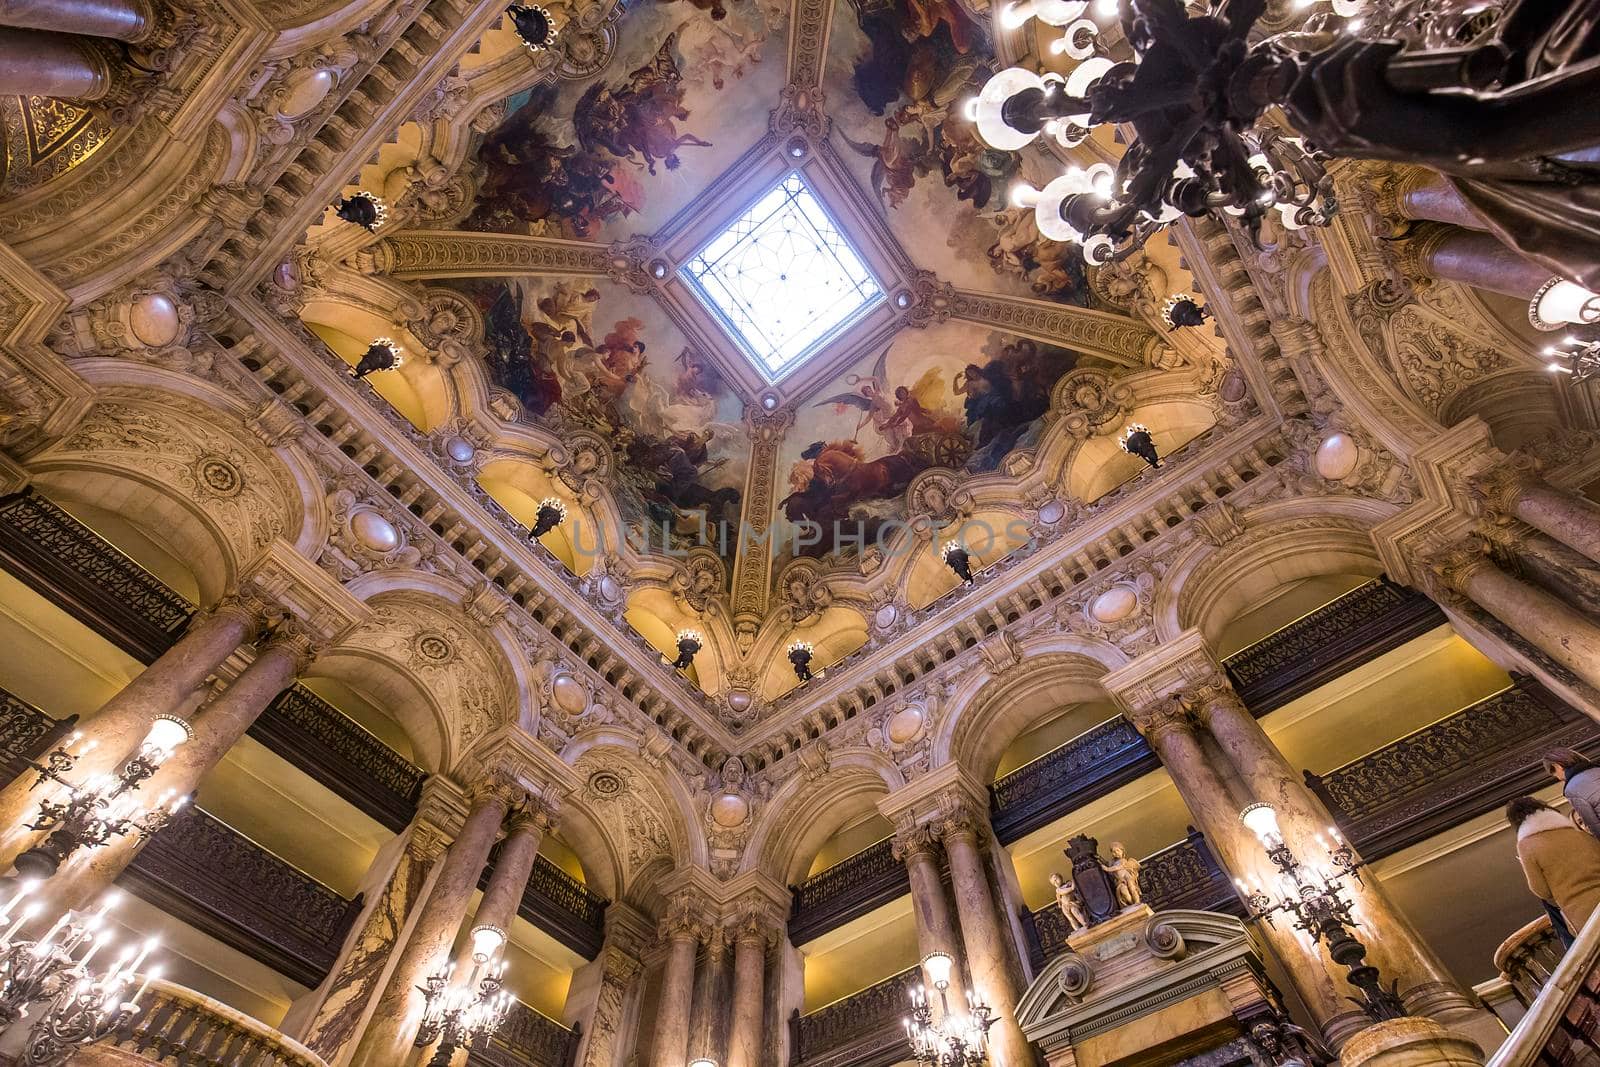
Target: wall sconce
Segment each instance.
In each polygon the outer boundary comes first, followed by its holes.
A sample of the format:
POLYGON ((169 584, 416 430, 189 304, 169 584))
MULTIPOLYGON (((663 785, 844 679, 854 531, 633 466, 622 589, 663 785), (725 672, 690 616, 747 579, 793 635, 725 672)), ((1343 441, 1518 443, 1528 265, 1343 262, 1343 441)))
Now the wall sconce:
POLYGON ((363 190, 355 193, 348 197, 341 197, 335 204, 335 215, 342 220, 358 225, 372 233, 387 220, 388 211, 385 203, 381 198, 363 190))
POLYGON ((814 675, 810 668, 810 664, 814 655, 814 647, 808 642, 801 640, 796 640, 788 646, 788 656, 798 680, 803 684, 811 680, 815 677, 820 677, 820 672, 814 675))
POLYGON ((945 563, 963 583, 970 585, 974 583, 975 579, 970 565, 971 557, 969 553, 959 541, 946 542, 940 551, 945 563))
POLYGON ((530 535, 536 541, 554 529, 565 520, 567 512, 564 504, 553 498, 546 498, 540 501, 530 535))
POLYGON ((547 50, 554 42, 558 36, 549 11, 538 4, 512 4, 506 9, 511 18, 515 32, 526 48, 534 54, 547 50))
POLYGON ((381 336, 373 341, 355 366, 349 372, 352 379, 361 380, 373 373, 397 368, 403 364, 402 351, 401 347, 391 339, 381 336))
POLYGON ((1162 317, 1169 327, 1169 332, 1182 328, 1199 326, 1213 316, 1208 307, 1200 305, 1196 298, 1186 293, 1177 293, 1168 297, 1162 307, 1162 317))
POLYGON ((1124 452, 1140 457, 1153 469, 1159 469, 1161 465, 1151 432, 1147 427, 1139 423, 1131 423, 1126 428, 1120 438, 1119 445, 1124 452))
POLYGON ((691 629, 678 631, 676 638, 677 658, 672 660, 662 657, 663 664, 678 670, 687 670, 692 664, 695 656, 703 647, 703 637, 698 631, 691 629))

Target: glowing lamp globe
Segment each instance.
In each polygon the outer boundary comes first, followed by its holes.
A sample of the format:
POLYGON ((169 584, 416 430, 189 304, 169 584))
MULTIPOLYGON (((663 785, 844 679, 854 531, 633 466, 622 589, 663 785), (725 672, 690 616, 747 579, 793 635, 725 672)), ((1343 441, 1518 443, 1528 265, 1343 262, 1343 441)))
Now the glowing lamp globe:
POLYGON ((481 962, 490 959, 502 948, 506 940, 506 932, 495 926, 486 924, 474 927, 471 932, 472 952, 473 958, 481 962))
POLYGON ((143 747, 149 751, 169 755, 177 748, 192 738, 192 731, 188 723, 174 716, 162 715, 157 717, 151 725, 143 741, 143 747))
POLYGON ((1283 842, 1275 811, 1270 805, 1263 803, 1256 803, 1248 806, 1241 813, 1241 820, 1258 838, 1266 847, 1271 848, 1283 842))
POLYGON ((928 976, 937 988, 944 988, 948 986, 953 965, 952 957, 945 953, 936 951, 925 955, 920 962, 928 976))

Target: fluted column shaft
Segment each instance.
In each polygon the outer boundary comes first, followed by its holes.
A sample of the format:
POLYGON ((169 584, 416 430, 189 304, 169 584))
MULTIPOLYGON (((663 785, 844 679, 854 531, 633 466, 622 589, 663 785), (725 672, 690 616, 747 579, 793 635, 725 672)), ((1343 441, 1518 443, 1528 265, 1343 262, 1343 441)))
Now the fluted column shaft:
POLYGON ((998 1017, 990 1032, 990 1060, 998 1067, 1024 1067, 1035 1062, 1033 1051, 1022 1032, 1016 1018, 1018 994, 1004 948, 1003 933, 978 844, 973 813, 946 821, 944 842, 949 864, 953 891, 975 996, 988 1004, 998 1017))
POLYGON ((761 926, 753 922, 744 925, 736 933, 734 952, 732 1014, 729 1034, 727 1067, 760 1067, 764 1035, 765 983, 767 933, 761 926))
MULTIPOLYGON (((1229 757, 1253 799, 1271 804, 1287 841, 1303 862, 1321 860, 1305 851, 1334 823, 1332 815, 1273 743, 1233 690, 1218 686, 1203 689, 1196 712, 1229 757)), ((1344 887, 1361 921, 1360 939, 1368 947, 1368 958, 1382 969, 1386 980, 1398 981, 1399 991, 1413 1010, 1450 1022, 1480 1011, 1390 898, 1376 877, 1368 873, 1359 881, 1347 880, 1344 887)))
POLYGON ((90 41, 69 35, 0 26, 0 95, 34 95, 83 101, 99 100, 109 92, 112 84, 112 71, 106 58, 90 41))
POLYGON ((1446 576, 1452 586, 1592 687, 1600 688, 1600 628, 1585 615, 1571 608, 1554 596, 1507 573, 1487 557, 1477 556, 1466 563, 1447 567, 1446 576))
MULTIPOLYGON (((84 742, 95 741, 95 748, 77 762, 73 775, 83 777, 114 771, 132 754, 158 715, 179 713, 200 685, 225 662, 254 631, 254 616, 238 604, 227 603, 194 621, 183 636, 81 725, 84 742)), ((24 774, 0 790, 0 827, 7 827, 0 849, 0 870, 8 866, 35 835, 19 827, 24 818, 32 815, 38 798, 30 789, 34 777, 24 774)))
POLYGON ((0 26, 51 31, 135 42, 148 33, 152 22, 151 13, 146 5, 128 0, 0 0, 0 26))
POLYGON ((1421 254, 1419 266, 1427 277, 1457 282, 1474 287, 1523 299, 1531 299, 1538 288, 1550 279, 1551 272, 1525 258, 1489 233, 1459 228, 1453 228, 1429 239, 1421 254))
MULTIPOLYGON (((1138 717, 1137 725, 1171 777, 1196 824, 1223 868, 1235 878, 1269 883, 1274 871, 1260 846, 1238 818, 1245 799, 1234 796, 1203 747, 1194 725, 1172 706, 1138 717)), ((1320 957, 1306 950, 1295 931, 1281 923, 1257 925, 1256 929, 1270 945, 1318 1025, 1334 1042, 1354 1031, 1357 1024, 1350 1023, 1351 1007, 1320 957)))
MULTIPOLYGON (((897 834, 894 851, 907 867, 920 955, 924 957, 933 952, 946 953, 952 961, 948 992, 949 1002, 953 1009, 960 1010, 966 1005, 961 964, 962 959, 954 922, 935 859, 935 839, 929 827, 918 827, 897 834)), ((931 1003, 938 1004, 938 995, 931 977, 924 968, 924 982, 931 1003)))
POLYGON ((479 788, 461 831, 442 857, 437 879, 398 958, 368 1026, 351 1061, 351 1067, 396 1067, 408 1061, 426 1003, 416 987, 441 968, 463 919, 502 822, 514 798, 510 789, 498 782, 479 788))
POLYGON ((698 932, 694 925, 685 921, 675 921, 668 931, 669 942, 656 1016, 656 1031, 651 1067, 683 1067, 688 1062, 690 1025, 695 979, 695 963, 698 950, 698 932))

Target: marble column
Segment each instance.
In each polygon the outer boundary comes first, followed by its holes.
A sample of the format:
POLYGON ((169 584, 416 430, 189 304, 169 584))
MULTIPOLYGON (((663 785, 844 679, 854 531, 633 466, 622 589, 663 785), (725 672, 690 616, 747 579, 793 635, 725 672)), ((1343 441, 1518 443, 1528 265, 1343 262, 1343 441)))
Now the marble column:
MULTIPOLYGON (((231 684, 196 715, 192 723, 193 737, 173 754, 141 789, 140 798, 151 806, 168 790, 179 796, 194 793, 203 778, 243 736, 255 719, 290 685, 309 662, 313 650, 309 639, 298 627, 289 624, 260 646, 254 659, 231 684)), ((71 858, 50 881, 51 906, 66 909, 83 907, 111 885, 131 862, 140 842, 137 835, 130 834, 71 858)))
POLYGON ((598 958, 574 972, 562 1020, 565 1025, 580 1027, 583 1035, 577 1059, 577 1067, 621 1067, 625 1057, 631 1057, 635 1051, 640 998, 639 977, 643 971, 642 956, 653 932, 647 918, 622 900, 608 905, 605 915, 605 938, 598 958))
MULTIPOLYGON (((936 951, 946 953, 952 961, 948 992, 949 1004, 954 1008, 965 1007, 965 983, 962 972, 962 956, 949 901, 945 893, 935 856, 938 836, 929 826, 912 826, 896 832, 892 853, 907 866, 920 956, 924 957, 936 951)), ((939 999, 932 980, 924 968, 924 982, 931 1003, 937 1005, 939 999)))
POLYGON ((1446 227, 1419 240, 1416 252, 1418 268, 1425 276, 1454 282, 1523 299, 1531 299, 1540 286, 1550 279, 1551 271, 1526 259, 1489 233, 1454 227, 1446 227))
POLYGON ((1600 629, 1589 617, 1573 609, 1550 594, 1505 572, 1473 542, 1453 547, 1430 560, 1432 567, 1451 588, 1470 599, 1540 650, 1594 688, 1600 688, 1600 629))
POLYGON ((1451 181, 1440 173, 1420 169, 1398 190, 1397 205, 1401 216, 1406 219, 1438 222, 1480 231, 1488 229, 1485 222, 1475 209, 1464 199, 1451 181))
POLYGON ((152 13, 147 4, 133 0, 3 0, 0 4, 0 25, 136 42, 149 32, 153 22, 152 13))
POLYGON ((692 916, 692 901, 677 901, 661 924, 661 935, 667 942, 667 952, 656 1013, 656 1028, 651 1067, 684 1067, 689 1058, 690 1022, 694 996, 696 962, 700 933, 699 925, 692 916))
POLYGON ((36 95, 80 101, 94 101, 102 98, 110 91, 113 75, 108 59, 93 42, 75 36, 0 26, 0 95, 36 95))
MULTIPOLYGON (((1323 861, 1316 839, 1334 825, 1332 814, 1306 785, 1302 775, 1288 762, 1232 688, 1221 684, 1200 687, 1193 699, 1194 712, 1228 756, 1254 800, 1272 805, 1287 843, 1302 862, 1314 863, 1323 861)), ((1368 959, 1379 967, 1387 981, 1396 981, 1409 1010, 1448 1024, 1490 1023, 1485 1009, 1477 1006, 1390 898, 1370 869, 1360 881, 1348 880, 1343 884, 1362 926, 1357 935, 1368 948, 1368 959)))
POLYGON ((746 916, 734 930, 734 954, 732 1008, 728 1044, 727 1067, 761 1067, 763 1049, 765 1041, 765 975, 769 930, 758 916, 746 916))
POLYGON ((1484 500, 1491 520, 1515 517, 1596 562, 1600 562, 1600 507, 1583 497, 1557 488, 1542 480, 1531 470, 1508 462, 1473 482, 1474 488, 1484 500))
POLYGON ((991 1062, 997 1067, 1031 1067, 1037 1059, 1021 1030, 1016 1017, 1018 993, 1005 948, 1003 931, 978 844, 980 816, 968 803, 959 803, 945 816, 940 827, 949 864, 953 893, 975 997, 990 1005, 998 1018, 989 1033, 991 1062))
MULTIPOLYGON (((117 770, 137 747, 158 715, 180 713, 199 687, 252 635, 256 626, 256 613, 241 601, 230 598, 192 620, 183 636, 81 725, 84 743, 94 741, 95 748, 78 761, 72 774, 81 778, 117 770)), ((29 846, 36 835, 19 825, 36 809, 38 796, 30 789, 35 777, 23 774, 0 790, 0 827, 7 828, 0 840, 0 869, 8 868, 18 852, 29 846)))
MULTIPOLYGON (((506 833, 488 883, 473 919, 474 926, 488 925, 508 933, 517 914, 537 857, 542 838, 551 821, 551 812, 536 800, 532 805, 514 811, 507 819, 506 833)), ((469 943, 463 947, 457 959, 457 971, 462 972, 471 968, 471 947, 469 943)))
POLYGON ((474 789, 471 808, 459 835, 444 853, 433 889, 425 901, 350 1063, 351 1067, 397 1067, 409 1059, 426 1002, 416 988, 441 969, 462 922, 502 822, 511 805, 522 797, 520 791, 508 781, 493 777, 474 789))
POLYGON ((704 939, 704 962, 697 975, 697 990, 692 1004, 690 1037, 688 1052, 690 1060, 706 1058, 720 1064, 726 1058, 723 1040, 729 995, 727 984, 728 931, 720 927, 712 927, 704 939))
MULTIPOLYGON (((1255 839, 1238 818, 1247 798, 1235 796, 1213 763, 1185 706, 1175 698, 1161 698, 1130 710, 1128 715, 1157 754, 1222 868, 1235 878, 1266 883, 1272 878, 1273 867, 1255 839)), ((1359 1028, 1362 1022, 1345 997, 1351 987, 1335 980, 1319 955, 1311 951, 1287 923, 1257 924, 1256 930, 1270 946, 1315 1021, 1331 1042, 1337 1043, 1359 1028)))

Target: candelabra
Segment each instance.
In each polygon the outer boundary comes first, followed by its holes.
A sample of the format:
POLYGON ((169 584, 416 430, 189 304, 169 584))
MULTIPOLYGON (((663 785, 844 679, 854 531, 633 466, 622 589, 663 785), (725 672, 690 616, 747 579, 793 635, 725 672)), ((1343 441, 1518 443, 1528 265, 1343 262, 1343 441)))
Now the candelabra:
POLYGON ((1155 446, 1151 432, 1145 425, 1138 423, 1130 423, 1119 438, 1119 445, 1124 452, 1140 457, 1153 469, 1160 469, 1159 455, 1155 446))
POLYGON ((535 517, 535 521, 530 530, 530 535, 535 541, 557 527, 566 517, 566 508, 560 501, 553 498, 546 498, 540 501, 535 517))
POLYGON ((703 636, 697 631, 690 628, 677 632, 676 639, 677 657, 673 660, 662 657, 663 664, 679 670, 687 670, 692 664, 695 656, 703 647, 703 636))
POLYGON ((810 643, 803 640, 796 640, 788 646, 787 651, 789 660, 800 683, 804 684, 816 677, 820 676, 820 671, 815 675, 809 667, 814 654, 814 648, 810 643))
POLYGON ((79 759, 97 747, 93 740, 74 753, 71 749, 82 737, 78 732, 45 756, 45 763, 29 762, 38 775, 34 788, 48 781, 58 784, 66 798, 41 800, 38 817, 27 828, 49 832, 43 841, 19 855, 14 864, 19 875, 26 879, 46 879, 55 873, 66 858, 81 847, 96 848, 119 836, 135 831, 143 839, 161 830, 189 799, 170 789, 163 792, 149 809, 142 810, 134 795, 172 753, 192 736, 188 723, 175 717, 163 715, 156 718, 138 749, 126 759, 116 774, 97 774, 78 786, 65 777, 79 759))
POLYGON ((362 227, 372 233, 387 220, 387 207, 383 200, 371 193, 361 190, 346 198, 342 198, 335 204, 335 214, 340 219, 362 227))
POLYGON ((375 372, 395 369, 403 364, 402 349, 394 340, 381 336, 373 341, 350 372, 352 379, 361 380, 375 372))
POLYGON ((1162 318, 1168 324, 1169 332, 1182 328, 1199 326, 1213 316, 1208 307, 1200 304, 1196 298, 1186 293, 1175 293, 1167 298, 1162 307, 1162 318))
POLYGON ((1600 339, 1585 340, 1568 335, 1559 346, 1546 347, 1544 354, 1550 361, 1547 365, 1548 372, 1570 375, 1573 384, 1581 384, 1600 374, 1600 339))
POLYGON ((454 984, 455 965, 453 961, 418 987, 427 1000, 422 1024, 413 1044, 421 1049, 437 1041, 439 1045, 426 1067, 448 1067, 457 1050, 468 1047, 495 1032, 503 1022, 510 1005, 510 995, 502 990, 506 963, 494 960, 505 944, 505 931, 493 926, 481 925, 471 931, 473 967, 465 982, 454 984))
POLYGON ((925 988, 919 986, 910 991, 912 1013, 904 1021, 907 1037, 918 1062, 929 1067, 976 1067, 986 1062, 987 1032, 996 1020, 989 1007, 967 991, 967 1012, 952 1012, 948 1002, 949 975, 953 965, 951 957, 941 952, 933 952, 922 958, 922 966, 933 981, 939 997, 940 1017, 936 1022, 925 988))
POLYGON ((1348 878, 1360 882, 1360 868, 1366 865, 1332 827, 1328 829, 1332 845, 1318 835, 1318 844, 1328 852, 1328 863, 1316 869, 1301 863, 1287 845, 1279 829, 1275 811, 1268 804, 1258 803, 1245 807, 1240 819, 1254 832, 1277 869, 1277 900, 1259 880, 1247 886, 1242 879, 1235 879, 1251 912, 1250 921, 1264 920, 1271 926, 1273 915, 1281 912, 1293 915, 1295 926, 1326 946, 1332 960, 1348 969, 1347 981, 1363 994, 1355 1001, 1374 1022, 1404 1017, 1407 1013, 1395 989, 1382 986, 1378 968, 1365 962, 1366 948, 1352 933, 1356 922, 1343 885, 1348 878))
POLYGON ((950 541, 943 546, 941 552, 944 562, 964 584, 973 584, 975 579, 971 567, 971 555, 960 541, 950 541))
POLYGON ((95 969, 90 965, 112 942, 105 930, 107 915, 118 899, 109 894, 93 914, 74 911, 64 914, 36 941, 17 940, 17 933, 43 909, 37 900, 29 900, 39 883, 25 880, 0 912, 0 1034, 28 1015, 32 1005, 49 1002, 30 1026, 20 1063, 26 1067, 61 1067, 76 1048, 94 1042, 125 1025, 139 1012, 139 1001, 158 969, 147 971, 135 995, 123 1000, 141 965, 158 944, 153 940, 127 946, 107 969, 95 969))
POLYGON ((551 47, 558 35, 548 10, 537 4, 513 4, 506 9, 512 20, 514 30, 525 47, 531 52, 536 54, 551 47))

